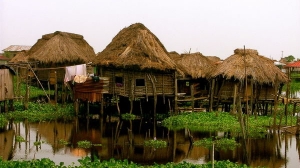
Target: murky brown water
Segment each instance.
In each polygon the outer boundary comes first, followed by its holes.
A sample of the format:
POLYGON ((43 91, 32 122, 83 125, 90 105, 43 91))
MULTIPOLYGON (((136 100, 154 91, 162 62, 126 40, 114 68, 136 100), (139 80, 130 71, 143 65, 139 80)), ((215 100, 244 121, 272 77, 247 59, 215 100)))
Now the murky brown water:
MULTIPOLYGON (((190 145, 191 141, 188 130, 183 130, 174 132, 158 126, 156 132, 157 139, 161 139, 169 142, 168 148, 156 149, 156 150, 143 146, 144 140, 153 138, 153 126, 148 122, 137 120, 132 122, 126 121, 122 122, 114 121, 109 122, 101 119, 76 119, 71 122, 59 122, 23 123, 12 124, 11 128, 7 127, 6 131, 0 133, 0 156, 5 160, 25 160, 43 158, 49 158, 58 164, 65 161, 65 165, 78 164, 77 160, 85 156, 96 156, 103 160, 112 158, 121 159, 128 159, 141 164, 147 164, 173 162, 180 162, 185 161, 199 164, 208 162, 210 159, 210 151, 203 147, 194 147, 190 145), (76 142, 85 140, 91 141, 94 144, 102 144, 102 146, 94 146, 89 149, 79 148, 76 142), (18 135, 22 136, 27 142, 16 142, 14 138, 18 135), (61 144, 58 140, 64 140, 70 143, 67 145, 61 144), (41 145, 35 145, 36 140, 42 142, 41 145)), ((264 166, 277 168, 284 167, 292 168, 300 166, 300 140, 293 135, 275 132, 262 139, 250 139, 246 140, 247 154, 251 166, 264 166)), ((245 151, 243 147, 239 147, 233 151, 215 151, 215 160, 229 160, 235 162, 245 162, 245 151)), ((191 132, 194 141, 205 137, 209 137, 212 133, 195 132, 191 132)), ((217 136, 224 136, 223 133, 218 133, 217 136)))

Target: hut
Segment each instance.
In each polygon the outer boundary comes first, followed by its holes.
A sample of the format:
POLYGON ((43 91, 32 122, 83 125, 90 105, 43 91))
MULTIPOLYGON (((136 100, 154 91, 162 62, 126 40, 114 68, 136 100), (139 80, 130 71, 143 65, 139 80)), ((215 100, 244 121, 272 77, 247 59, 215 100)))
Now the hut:
POLYGON ((65 75, 65 67, 70 66, 89 63, 95 56, 95 53, 93 49, 84 39, 82 35, 72 33, 56 31, 56 32, 48 34, 42 36, 42 38, 37 41, 28 52, 28 62, 39 62, 36 68, 37 72, 37 75, 40 80, 44 80, 48 81, 50 73, 56 71, 57 75, 57 82, 63 82, 65 75))
MULTIPOLYGON (((127 112, 133 112, 133 103, 144 102, 154 102, 153 106, 142 110, 142 108, 137 108, 137 111, 141 113, 147 111, 152 113, 156 113, 156 107, 160 104, 168 110, 170 110, 171 99, 174 99, 175 90, 174 79, 175 81, 176 66, 175 62, 170 58, 169 54, 163 45, 153 33, 141 23, 135 23, 121 30, 106 47, 103 51, 97 54, 96 58, 93 62, 97 68, 97 74, 105 77, 109 77, 109 87, 107 96, 114 100, 125 100, 122 102, 131 102, 129 107, 127 103, 127 107, 123 106, 120 110, 127 112), (165 107, 168 103, 170 106, 165 107)), ((147 107, 145 104, 140 107, 147 107)), ((166 111, 164 109, 160 111, 166 111)))
POLYGON ((215 98, 215 105, 218 106, 221 102, 224 111, 230 111, 230 105, 235 104, 235 99, 238 92, 243 101, 248 103, 250 100, 250 104, 257 104, 257 103, 265 105, 262 109, 266 109, 269 102, 273 103, 276 96, 277 97, 281 89, 280 89, 288 80, 287 76, 277 67, 274 64, 272 60, 258 54, 257 50, 249 49, 236 49, 232 55, 219 64, 215 70, 211 73, 211 77, 216 80, 215 88, 211 96, 215 98), (238 87, 239 84, 242 87, 238 87))
MULTIPOLYGON (((3 102, 4 104, 4 110, 6 113, 9 109, 12 110, 13 110, 13 106, 14 92, 14 87, 13 80, 14 80, 13 76, 16 74, 13 68, 7 65, 3 65, 0 65, 0 102, 3 102), (8 107, 7 102, 8 101, 9 101, 10 107, 8 107)), ((2 108, 0 105, 0 113, 2 108)))
POLYGON ((202 106, 203 100, 207 100, 208 98, 210 87, 210 82, 208 81, 208 77, 210 73, 215 67, 214 62, 209 59, 201 54, 200 52, 194 53, 182 54, 180 55, 175 52, 170 52, 170 55, 174 60, 179 68, 184 72, 184 76, 178 76, 177 81, 177 91, 179 96, 177 100, 178 104, 182 104, 181 108, 178 110, 182 109, 185 111, 192 110, 192 112, 200 110, 201 111, 206 110, 202 106), (195 104, 199 105, 195 108, 195 104))
MULTIPOLYGON (((20 67, 25 67, 25 79, 29 76, 31 77, 30 81, 34 80, 38 80, 39 84, 46 84, 46 85, 50 91, 51 85, 54 85, 55 90, 55 102, 57 102, 57 88, 62 88, 62 92, 65 92, 64 82, 66 71, 66 67, 70 66, 81 65, 86 65, 95 57, 95 53, 92 47, 85 40, 82 35, 72 33, 56 31, 56 32, 48 34, 43 35, 28 51, 25 51, 16 56, 10 63, 20 67)), ((88 69, 88 73, 93 73, 92 69, 88 69)), ((65 98, 62 97, 63 102, 65 98)))

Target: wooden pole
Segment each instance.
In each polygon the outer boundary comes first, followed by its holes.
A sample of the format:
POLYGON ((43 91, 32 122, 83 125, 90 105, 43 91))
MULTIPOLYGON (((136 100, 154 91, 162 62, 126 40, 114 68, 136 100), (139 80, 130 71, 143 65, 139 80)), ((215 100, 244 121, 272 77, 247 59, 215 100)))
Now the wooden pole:
POLYGON ((209 104, 210 102, 209 111, 212 112, 213 110, 213 101, 214 93, 215 79, 212 79, 211 87, 210 96, 210 100, 209 104))
POLYGON ((178 101, 177 103, 178 99, 178 92, 177 77, 177 72, 174 72, 174 81, 175 79, 174 84, 175 84, 174 89, 175 89, 174 92, 175 93, 174 98, 174 102, 175 100, 174 105, 174 112, 177 116, 178 112, 178 101))

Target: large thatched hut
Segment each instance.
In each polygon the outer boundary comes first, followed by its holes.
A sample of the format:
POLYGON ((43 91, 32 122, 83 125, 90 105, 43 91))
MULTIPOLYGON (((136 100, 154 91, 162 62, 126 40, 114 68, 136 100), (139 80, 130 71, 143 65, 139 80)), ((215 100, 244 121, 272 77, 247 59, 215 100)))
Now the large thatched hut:
POLYGON ((253 102, 262 101, 264 102, 269 101, 274 101, 276 95, 278 95, 280 91, 280 86, 288 81, 287 76, 279 68, 275 66, 272 60, 258 54, 257 50, 249 49, 236 49, 232 55, 219 64, 215 70, 211 73, 211 77, 216 79, 216 83, 214 92, 214 96, 217 100, 218 103, 223 102, 230 104, 234 103, 234 99, 235 95, 239 94, 244 101, 249 101, 253 102), (240 84, 241 89, 237 89, 237 84, 240 84))
POLYGON ((201 105, 200 102, 208 98, 210 86, 210 82, 208 80, 209 75, 211 71, 215 68, 214 62, 209 59, 201 54, 200 52, 194 53, 183 54, 179 55, 178 53, 174 52, 169 52, 171 57, 176 63, 178 67, 184 72, 184 76, 179 76, 177 79, 177 84, 178 92, 180 96, 178 100, 179 104, 184 104, 184 110, 189 110, 187 104, 191 103, 192 112, 196 109, 194 105, 197 103, 199 110, 204 110, 201 105))
MULTIPOLYGON (((117 96, 124 98, 130 101, 130 109, 121 108, 121 111, 132 112, 133 108, 133 100, 139 100, 145 102, 154 102, 154 107, 143 109, 145 111, 155 112, 157 104, 161 104, 166 105, 169 99, 174 98, 175 91, 174 80, 176 69, 176 64, 169 56, 169 54, 163 45, 153 33, 141 23, 135 23, 121 30, 112 40, 103 51, 97 54, 96 59, 92 62, 98 67, 98 75, 110 78, 109 90, 108 94, 114 97, 117 96)), ((142 107, 147 107, 146 105, 142 107)))
MULTIPOLYGON (((43 84, 47 84, 49 91, 51 85, 55 85, 55 99, 57 102, 57 88, 62 88, 63 92, 65 92, 64 81, 67 67, 71 67, 79 65, 83 65, 81 71, 84 72, 93 73, 92 67, 88 68, 87 64, 95 57, 95 53, 93 49, 84 39, 82 35, 72 33, 56 31, 56 32, 44 35, 27 51, 22 51, 11 60, 10 64, 14 66, 18 71, 20 81, 26 81, 33 82, 38 85, 43 84)), ((65 98, 66 97, 61 97, 64 102, 65 98)), ((67 94, 62 94, 64 96, 67 94)))
POLYGON ((70 66, 89 63, 95 56, 95 53, 93 49, 86 41, 82 35, 72 33, 56 31, 56 32, 48 34, 42 36, 42 38, 37 41, 28 52, 28 62, 37 62, 36 71, 37 69, 37 74, 40 80, 49 80, 49 74, 56 71, 57 81, 62 83, 64 78, 65 72, 65 67, 70 66))

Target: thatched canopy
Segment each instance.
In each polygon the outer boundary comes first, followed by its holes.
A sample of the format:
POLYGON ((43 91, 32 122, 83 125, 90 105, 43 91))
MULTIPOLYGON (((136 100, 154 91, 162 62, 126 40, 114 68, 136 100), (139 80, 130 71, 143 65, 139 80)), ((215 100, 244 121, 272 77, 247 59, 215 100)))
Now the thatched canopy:
POLYGON ((95 53, 93 49, 84 39, 82 35, 75 34, 71 33, 57 31, 50 34, 43 35, 37 42, 28 52, 29 57, 28 58, 29 61, 38 61, 42 64, 51 66, 59 64, 60 65, 71 65, 78 64, 87 63, 95 57, 95 53))
POLYGON ((182 54, 180 55, 173 52, 170 55, 175 61, 179 68, 184 72, 186 76, 189 76, 195 79, 198 78, 206 78, 215 67, 214 63, 206 57, 201 54, 200 52, 188 54, 182 54))
POLYGON ((214 63, 216 64, 217 63, 221 61, 221 59, 219 57, 215 56, 205 56, 214 63))
POLYGON ((233 78, 241 81, 245 79, 245 76, 253 78, 254 82, 262 84, 264 83, 269 84, 275 83, 276 77, 276 74, 278 82, 283 83, 287 82, 288 80, 287 76, 277 67, 274 64, 272 60, 258 54, 257 50, 249 49, 234 49, 234 54, 229 57, 219 64, 216 69, 212 72, 211 77, 216 78, 214 77, 221 76, 225 78, 225 79, 229 79, 233 78), (246 68, 246 74, 244 73, 246 68))
POLYGON ((135 23, 121 30, 112 40, 103 51, 97 54, 95 61, 93 61, 94 64, 108 67, 127 68, 144 70, 147 69, 152 69, 164 71, 167 70, 175 70, 176 66, 175 62, 170 58, 168 53, 164 46, 154 34, 147 28, 143 24, 139 23, 135 23))
POLYGON ((13 63, 27 62, 28 60, 28 54, 27 56, 28 50, 23 50, 19 52, 8 62, 13 63))

